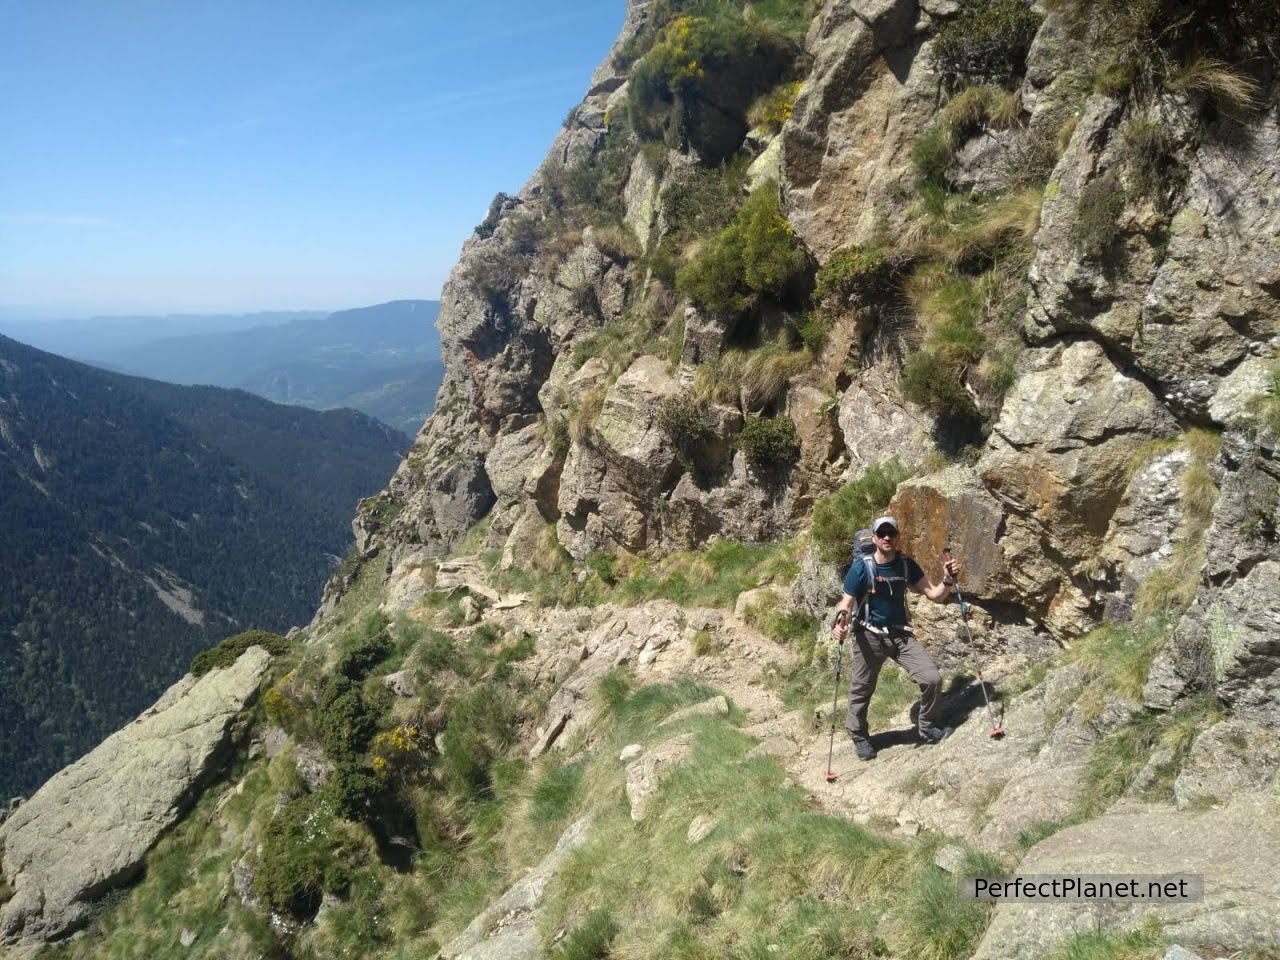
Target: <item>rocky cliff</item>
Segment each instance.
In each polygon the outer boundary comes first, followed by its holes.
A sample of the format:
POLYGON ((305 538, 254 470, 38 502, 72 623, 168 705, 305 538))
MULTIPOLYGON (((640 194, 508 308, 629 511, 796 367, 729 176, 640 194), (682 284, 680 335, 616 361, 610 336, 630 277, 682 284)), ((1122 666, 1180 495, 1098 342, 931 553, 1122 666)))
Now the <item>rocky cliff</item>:
POLYGON ((550 541, 580 561, 597 550, 657 555, 723 538, 763 543, 806 528, 815 499, 893 456, 918 474, 893 505, 909 517, 909 548, 931 563, 949 539, 967 557, 975 593, 1010 619, 1065 642, 1108 619, 1130 619, 1138 587, 1157 571, 1194 580, 1206 535, 1215 548, 1197 609, 1275 554, 1275 357, 1280 341, 1275 199, 1278 124, 1266 30, 1250 35, 1247 5, 1216 16, 1204 10, 1116 78, 1126 22, 1107 33, 1062 2, 1047 18, 1015 3, 824 3, 799 41, 762 13, 745 20, 776 39, 732 54, 703 39, 677 4, 631 2, 620 38, 538 171, 516 197, 501 196, 469 242, 446 288, 440 324, 449 371, 437 407, 385 494, 364 503, 355 522, 360 549, 389 569, 450 551, 483 518, 485 548, 502 549, 506 566, 550 541), (723 84, 752 68, 757 108, 718 102, 723 84), (661 72, 666 59, 701 55, 695 78, 661 72), (762 448, 752 420, 779 426, 781 448, 762 448), (1188 470, 1201 477, 1195 517, 1184 516, 1188 470), (1197 430, 1221 439, 1195 455, 1184 438, 1197 430), (1240 484, 1256 513, 1241 530, 1240 484))
MULTIPOLYGON (((254 810, 248 824, 214 811, 189 818, 172 843, 208 868, 191 892, 144 880, 129 917, 170 902, 205 925, 153 918, 149 943, 181 936, 219 956, 282 944, 316 954, 507 956, 1067 957, 1086 940, 1104 956, 1157 956, 1175 938, 1212 954, 1275 949, 1274 881, 1249 865, 1276 848, 1280 637, 1280 241, 1276 24, 1264 4, 917 0, 725 3, 631 0, 618 41, 525 188, 496 198, 447 283, 439 321, 447 370, 435 409, 386 491, 362 504, 355 521, 359 562, 338 579, 266 701, 261 765, 234 786, 254 810), (935 750, 912 750, 896 730, 880 735, 881 758, 855 767, 846 749, 824 777, 829 683, 820 638, 852 530, 886 507, 903 521, 907 548, 935 576, 944 546, 962 558, 973 644, 952 606, 915 605, 916 624, 953 682, 946 709, 957 732, 935 750), (1085 868, 1213 874, 1204 903, 1133 911, 962 904, 950 875, 1085 868), (1006 740, 989 738, 975 656, 995 681, 1006 740), (215 922, 197 907, 237 894, 215 922)), ((910 725, 911 685, 886 674, 871 721, 879 729, 910 725)), ((108 923, 90 943, 117 943, 108 923)))

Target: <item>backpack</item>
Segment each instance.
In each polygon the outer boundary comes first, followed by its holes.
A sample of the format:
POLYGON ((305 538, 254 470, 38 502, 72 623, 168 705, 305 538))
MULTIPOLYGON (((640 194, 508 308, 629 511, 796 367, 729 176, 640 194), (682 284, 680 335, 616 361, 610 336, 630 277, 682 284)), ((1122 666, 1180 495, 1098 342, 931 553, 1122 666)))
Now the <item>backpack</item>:
MULTIPOLYGON (((852 620, 865 622, 868 596, 876 592, 876 584, 877 574, 875 556, 876 547, 871 529, 862 529, 855 532, 849 568, 858 563, 863 564, 869 586, 857 603, 857 607, 852 620)), ((899 550, 897 558, 904 580, 906 576, 906 556, 899 550)))

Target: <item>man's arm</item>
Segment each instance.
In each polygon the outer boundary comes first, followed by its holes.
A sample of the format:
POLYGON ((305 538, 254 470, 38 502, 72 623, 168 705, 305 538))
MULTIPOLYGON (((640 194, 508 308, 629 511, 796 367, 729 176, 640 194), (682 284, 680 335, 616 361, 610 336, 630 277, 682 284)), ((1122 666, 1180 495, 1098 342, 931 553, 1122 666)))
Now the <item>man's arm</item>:
POLYGON ((921 575, 916 582, 910 585, 910 589, 916 593, 922 594, 934 602, 944 602, 951 591, 951 586, 958 573, 958 561, 951 559, 944 562, 944 580, 934 585, 921 569, 921 575))

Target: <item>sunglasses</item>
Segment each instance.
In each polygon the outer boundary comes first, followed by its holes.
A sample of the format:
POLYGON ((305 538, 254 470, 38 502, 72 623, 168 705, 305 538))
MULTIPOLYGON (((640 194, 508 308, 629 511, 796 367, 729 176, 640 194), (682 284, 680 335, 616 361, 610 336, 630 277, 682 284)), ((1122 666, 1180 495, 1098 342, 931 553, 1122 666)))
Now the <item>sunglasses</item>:
POLYGON ((875 532, 875 535, 883 539, 890 539, 898 536, 899 532, 895 530, 888 530, 887 528, 875 532))

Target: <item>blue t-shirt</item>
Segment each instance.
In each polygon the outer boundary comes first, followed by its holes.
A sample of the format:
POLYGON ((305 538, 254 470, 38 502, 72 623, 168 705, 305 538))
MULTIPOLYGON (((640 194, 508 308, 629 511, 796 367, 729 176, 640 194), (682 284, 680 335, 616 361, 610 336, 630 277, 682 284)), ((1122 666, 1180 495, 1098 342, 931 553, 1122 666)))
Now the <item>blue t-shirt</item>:
POLYGON ((861 601, 866 593, 868 622, 875 626, 903 625, 907 623, 906 597, 909 585, 916 583, 925 576, 923 570, 911 557, 900 554, 889 564, 875 563, 876 575, 875 593, 870 593, 866 581, 867 565, 860 556, 851 565, 844 581, 844 592, 861 601))

